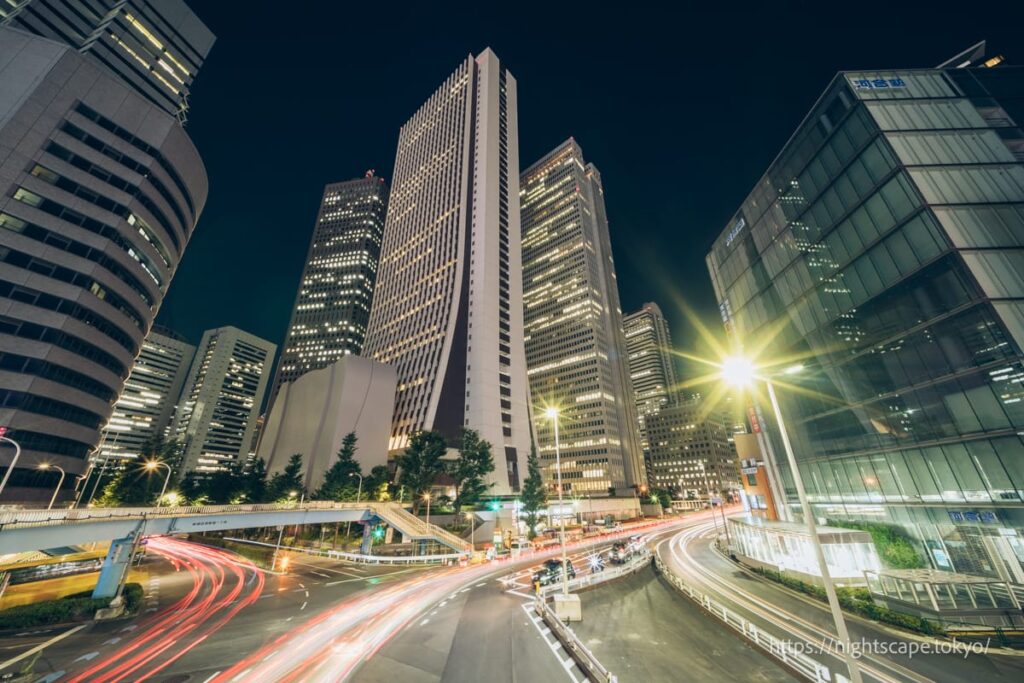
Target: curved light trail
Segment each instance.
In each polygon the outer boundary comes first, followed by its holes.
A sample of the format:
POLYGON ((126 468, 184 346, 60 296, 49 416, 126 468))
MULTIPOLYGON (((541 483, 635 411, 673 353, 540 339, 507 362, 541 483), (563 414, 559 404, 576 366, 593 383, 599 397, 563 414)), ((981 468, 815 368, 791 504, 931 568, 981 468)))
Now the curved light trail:
POLYGON ((240 611, 257 600, 262 592, 265 580, 264 573, 248 560, 226 551, 193 544, 167 537, 149 539, 148 549, 162 556, 192 576, 193 588, 179 601, 143 620, 139 625, 138 633, 109 655, 69 679, 70 683, 116 683, 120 681, 144 681, 159 673, 215 633, 240 611))

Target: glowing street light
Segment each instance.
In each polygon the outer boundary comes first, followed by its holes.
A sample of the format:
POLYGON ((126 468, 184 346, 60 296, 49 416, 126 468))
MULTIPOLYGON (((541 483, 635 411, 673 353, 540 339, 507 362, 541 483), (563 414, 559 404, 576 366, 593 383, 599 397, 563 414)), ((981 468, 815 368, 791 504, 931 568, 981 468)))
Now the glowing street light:
POLYGON ((65 470, 58 466, 47 463, 40 463, 37 467, 41 470, 47 470, 54 469, 60 472, 60 476, 57 484, 48 506, 47 510, 52 509, 64 480, 66 474, 65 470))
MULTIPOLYGON (((758 375, 754 362, 741 356, 732 356, 723 360, 719 365, 721 379, 736 387, 748 387, 756 380, 762 381, 766 387, 801 507, 802 512, 810 537, 839 639, 844 644, 843 655, 849 671, 851 683, 863 683, 858 664, 851 651, 849 635, 816 528, 816 522, 813 516, 784 421, 771 377, 767 375, 758 375)), ((782 374, 791 375, 797 374, 804 369, 802 365, 795 365, 783 370, 782 374)))
POLYGON ((157 500, 157 508, 161 507, 164 496, 171 477, 172 471, 171 467, 167 463, 157 460, 150 460, 144 463, 144 469, 149 472, 152 473, 162 467, 167 470, 167 474, 159 496, 157 500))
POLYGON ((550 405, 545 411, 545 416, 552 420, 554 428, 554 444, 555 448, 560 528, 560 540, 562 555, 562 595, 568 595, 568 568, 567 551, 565 543, 565 519, 563 501, 562 473, 560 459, 559 426, 559 408, 550 405))
POLYGON ((427 503, 426 512, 426 522, 429 526, 430 522, 430 511, 431 495, 429 491, 423 493, 422 498, 427 503))

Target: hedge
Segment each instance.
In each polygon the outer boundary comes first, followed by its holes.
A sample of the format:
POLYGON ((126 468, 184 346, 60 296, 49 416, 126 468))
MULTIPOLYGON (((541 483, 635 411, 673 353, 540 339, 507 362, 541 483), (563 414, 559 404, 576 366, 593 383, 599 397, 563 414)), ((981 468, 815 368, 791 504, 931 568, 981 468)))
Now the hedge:
MULTIPOLYGON (((869 591, 865 588, 836 587, 836 595, 841 607, 846 611, 880 622, 927 635, 938 636, 945 635, 945 631, 936 623, 920 617, 896 611, 875 603, 869 591)), ((823 587, 816 584, 812 584, 780 573, 760 568, 753 568, 755 572, 789 588, 811 596, 823 602, 827 602, 827 596, 823 587)))
MULTIPOLYGON (((25 628, 93 619, 97 610, 107 607, 111 599, 93 599, 90 592, 73 594, 60 599, 44 601, 28 605, 17 606, 0 612, 0 628, 25 628)), ((143 590, 141 585, 137 583, 126 584, 123 593, 126 605, 126 611, 130 613, 136 611, 142 600, 143 590)))

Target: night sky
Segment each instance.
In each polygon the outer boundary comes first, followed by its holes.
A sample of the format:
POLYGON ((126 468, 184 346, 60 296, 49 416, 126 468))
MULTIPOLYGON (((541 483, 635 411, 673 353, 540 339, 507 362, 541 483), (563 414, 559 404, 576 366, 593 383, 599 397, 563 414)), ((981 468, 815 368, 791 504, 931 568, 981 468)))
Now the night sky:
POLYGON ((1024 60, 1020 29, 1024 22, 1024 2, 958 4, 948 12, 935 3, 900 8, 852 3, 758 3, 759 9, 728 13, 689 9, 670 15, 655 7, 609 13, 598 3, 461 3, 453 9, 420 2, 412 9, 386 2, 282 2, 190 0, 190 5, 218 38, 194 85, 187 128, 206 162, 211 194, 158 319, 197 343, 204 329, 230 324, 282 344, 324 184, 360 176, 371 167, 390 181, 399 128, 467 55, 490 46, 518 80, 520 161, 524 168, 572 135, 602 174, 624 312, 657 300, 670 319, 677 347, 688 347, 696 336, 680 310, 685 304, 718 329, 717 312, 704 261, 707 249, 834 75, 840 69, 933 66, 984 37, 991 53, 1005 54, 1015 64, 1024 60))

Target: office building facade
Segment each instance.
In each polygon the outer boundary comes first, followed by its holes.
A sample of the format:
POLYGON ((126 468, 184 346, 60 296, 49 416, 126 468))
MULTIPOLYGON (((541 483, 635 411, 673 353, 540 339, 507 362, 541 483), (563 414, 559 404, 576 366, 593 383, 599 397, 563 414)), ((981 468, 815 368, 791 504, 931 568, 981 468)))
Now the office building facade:
POLYGON ((492 444, 496 467, 490 482, 496 495, 517 491, 523 481, 530 442, 529 401, 523 345, 516 81, 489 48, 476 57, 470 55, 400 130, 380 264, 364 355, 395 367, 399 376, 390 452, 402 451, 415 431, 437 429, 454 445, 463 426, 475 429, 492 444))
POLYGON ((647 416, 651 485, 655 488, 667 490, 679 499, 705 499, 741 489, 735 448, 731 442, 726 413, 699 400, 664 408, 647 416))
POLYGON ((646 416, 653 414, 677 402, 679 387, 675 360, 672 354, 671 338, 668 323, 657 303, 647 302, 637 311, 623 317, 623 329, 629 361, 628 365, 635 398, 642 449, 647 453, 649 448, 645 425, 646 416))
MULTIPOLYGON (((57 470, 35 471, 36 463, 49 462, 76 476, 84 471, 154 319, 206 201, 207 177, 200 156, 177 120, 148 101, 123 82, 68 46, 4 26, 0 31, 0 273, 0 420, 24 451, 3 495, 6 501, 46 500, 58 480, 57 470)), ((64 499, 74 485, 74 475, 64 482, 64 499)), ((0 451, 0 463, 7 464, 10 448, 0 451)))
POLYGON ((387 184, 370 170, 364 178, 327 185, 322 199, 271 395, 272 404, 284 382, 291 382, 307 372, 329 366, 349 354, 359 355, 362 351, 371 308, 385 220, 387 201, 387 184))
MULTIPOLYGON (((724 320, 734 343, 805 365, 778 393, 803 480, 816 515, 841 525, 845 519, 896 526, 911 538, 924 567, 1024 580, 1024 364, 1024 106, 1024 69, 968 56, 934 69, 840 72, 715 243, 707 259, 724 320)), ((766 459, 781 480, 783 517, 797 510, 792 482, 769 407, 759 402, 756 429, 768 433, 766 459)))
MULTIPOLYGON (((628 494, 626 489, 646 482, 641 452, 620 307, 600 175, 592 164, 587 164, 576 141, 570 138, 524 171, 520 177, 523 236, 523 278, 526 357, 531 394, 538 406, 557 406, 560 412, 559 436, 563 486, 567 492, 584 495, 628 494)), ((553 422, 540 409, 533 418, 538 452, 549 485, 557 479, 553 422)))
POLYGON ((226 469, 241 468, 247 460, 268 381, 277 345, 233 327, 223 327, 206 331, 198 347, 176 414, 173 432, 182 449, 181 461, 177 468, 180 475, 193 470, 200 474, 226 469))
POLYGON ((155 325, 143 342, 141 350, 116 402, 111 416, 103 432, 97 457, 113 466, 118 461, 139 459, 147 445, 164 439, 190 369, 196 349, 179 335, 155 325))
POLYGON ((188 96, 191 85, 216 38, 182 0, 11 0, 7 0, 7 7, 0 7, 0 24, 42 36, 71 46, 105 71, 115 76, 159 108, 184 122, 188 107, 188 96))

